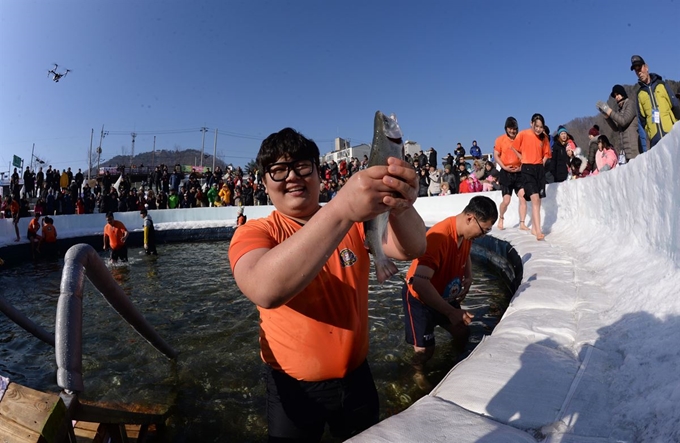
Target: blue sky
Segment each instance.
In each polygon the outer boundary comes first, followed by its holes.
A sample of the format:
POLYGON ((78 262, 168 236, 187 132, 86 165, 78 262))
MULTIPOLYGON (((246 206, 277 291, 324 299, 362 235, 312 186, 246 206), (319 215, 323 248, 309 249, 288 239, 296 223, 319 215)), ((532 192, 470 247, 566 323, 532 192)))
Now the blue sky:
POLYGON ((34 142, 36 154, 57 168, 86 168, 91 129, 95 130, 94 147, 98 145, 102 124, 109 133, 102 144, 104 160, 131 150, 131 132, 136 132, 135 152, 151 151, 156 134, 156 149, 201 148, 201 127, 207 127, 205 150, 212 154, 214 130, 218 128, 217 157, 240 166, 255 157, 262 138, 289 125, 315 140, 323 153, 332 150, 334 137, 350 138, 352 145, 371 141, 373 113, 377 110, 397 115, 406 138, 446 155, 460 141, 468 149, 473 139, 488 153, 508 114, 516 117, 523 129, 534 112, 541 112, 553 128, 576 117, 596 114, 595 101, 606 100, 613 84, 632 84, 637 80, 629 69, 631 54, 642 54, 652 71, 670 79, 680 80, 680 53, 677 34, 680 0, 658 0, 650 4, 628 1, 387 1, 194 1, 66 0, 62 1, 0 0, 0 171, 6 171, 13 154, 29 160, 34 142), (46 77, 54 62, 73 71, 57 84, 46 77))

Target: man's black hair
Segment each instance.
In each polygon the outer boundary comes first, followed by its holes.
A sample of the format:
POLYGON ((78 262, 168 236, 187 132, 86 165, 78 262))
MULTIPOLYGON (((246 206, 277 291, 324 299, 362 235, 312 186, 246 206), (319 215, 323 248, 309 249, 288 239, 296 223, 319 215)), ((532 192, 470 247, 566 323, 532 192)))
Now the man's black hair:
POLYGON ((260 174, 264 174, 266 167, 276 162, 280 158, 284 156, 289 157, 292 161, 309 159, 313 161, 319 171, 319 149, 314 141, 303 136, 302 134, 291 128, 285 128, 280 131, 269 135, 262 143, 256 159, 256 161, 260 174))
POLYGON ((509 129, 507 128, 514 129, 518 129, 518 123, 516 119, 512 116, 510 116, 506 119, 504 129, 509 129))
POLYGON ((114 213, 110 211, 108 212, 107 212, 106 216, 107 220, 110 216, 112 218, 114 217, 114 213))
POLYGON ((462 212, 474 215, 478 221, 483 222, 491 221, 494 225, 498 218, 498 211, 495 202, 487 196, 474 196, 462 212))

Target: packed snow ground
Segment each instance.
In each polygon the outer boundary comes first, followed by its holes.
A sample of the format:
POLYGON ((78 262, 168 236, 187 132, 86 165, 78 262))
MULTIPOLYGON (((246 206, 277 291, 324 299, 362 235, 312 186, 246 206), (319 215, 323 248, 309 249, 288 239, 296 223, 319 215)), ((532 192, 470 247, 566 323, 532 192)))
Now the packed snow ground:
MULTIPOLYGON (((390 418, 351 440, 355 442, 537 442, 680 442, 680 296, 680 198, 680 123, 653 149, 623 167, 592 177, 549 186, 542 207, 545 242, 538 242, 531 234, 519 231, 516 199, 506 213, 506 231, 495 230, 490 234, 510 242, 524 260, 523 282, 494 333, 480 344, 469 358, 457 365, 433 391, 404 412, 390 418)), ((426 201, 416 204, 428 225, 448 215, 426 201)), ((451 213, 457 213, 465 203, 462 196, 451 196, 451 213)))
MULTIPOLYGON (((538 242, 531 234, 519 231, 516 198, 506 214, 506 230, 493 229, 492 235, 512 243, 524 262, 524 280, 498 327, 428 395, 402 413, 388 419, 351 440, 355 442, 537 442, 680 442, 680 298, 677 293, 680 286, 680 188, 680 122, 655 148, 623 167, 592 177, 549 186, 542 207, 545 242, 538 242)), ((235 208, 204 208, 151 212, 158 229, 224 226, 234 225, 235 208)), ((471 194, 418 199, 416 207, 429 226, 463 209, 471 194)), ((103 214, 88 216, 63 216, 54 218, 60 237, 100 234, 105 223, 103 214)), ((14 235, 10 220, 0 220, 0 247, 12 243, 14 235)), ((130 229, 142 229, 138 213, 116 214, 130 229)), ((245 208, 250 219, 266 215, 272 207, 245 208)), ((20 234, 25 237, 27 218, 21 221, 20 234)), ((500 202, 499 192, 485 194, 500 202)))

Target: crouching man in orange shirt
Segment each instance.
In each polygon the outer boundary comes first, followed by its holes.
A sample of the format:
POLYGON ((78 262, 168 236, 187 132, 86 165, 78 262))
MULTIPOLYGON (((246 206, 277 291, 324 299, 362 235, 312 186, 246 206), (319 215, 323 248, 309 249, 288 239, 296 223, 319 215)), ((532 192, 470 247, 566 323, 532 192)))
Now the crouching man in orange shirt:
POLYGON ((447 218, 436 224, 427 231, 427 248, 424 254, 412 262, 406 276, 406 282, 402 291, 406 342, 414 346, 414 356, 412 361, 415 371, 414 379, 420 388, 429 391, 431 386, 425 375, 424 365, 433 356, 435 348, 434 326, 440 326, 449 332, 460 347, 464 346, 469 335, 468 327, 474 315, 462 309, 460 303, 465 299, 472 282, 472 273, 470 255, 472 240, 483 236, 490 232, 498 217, 498 213, 495 202, 486 196, 474 196, 461 213, 447 218))
POLYGON ((418 178, 414 169, 403 160, 391 157, 387 165, 371 167, 353 174, 334 198, 323 207, 319 205, 320 182, 319 150, 316 144, 291 128, 287 128, 264 139, 257 157, 257 163, 275 210, 266 218, 250 220, 236 230, 229 249, 229 257, 235 279, 241 291, 256 305, 260 315, 260 338, 261 356, 267 367, 267 416, 270 441, 320 441, 327 423, 334 437, 346 439, 378 422, 378 396, 366 358, 368 351, 368 287, 370 260, 364 241, 366 236, 361 222, 375 218, 379 214, 390 211, 384 251, 388 257, 403 260, 416 258, 425 251, 425 229, 423 221, 412 206, 418 196, 418 178))

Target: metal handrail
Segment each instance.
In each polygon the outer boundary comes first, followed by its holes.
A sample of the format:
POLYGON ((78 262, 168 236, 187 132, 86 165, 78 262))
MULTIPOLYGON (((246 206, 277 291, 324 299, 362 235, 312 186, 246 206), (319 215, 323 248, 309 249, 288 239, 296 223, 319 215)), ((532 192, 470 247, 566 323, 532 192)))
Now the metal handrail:
POLYGON ((125 294, 93 247, 86 244, 77 244, 70 248, 65 255, 61 283, 60 295, 57 307, 55 330, 57 373, 57 384, 68 393, 78 393, 84 390, 82 375, 82 302, 84 279, 86 276, 124 320, 130 324, 135 330, 155 348, 172 360, 179 353, 169 346, 134 306, 129 298, 125 294))
POLYGON ((54 347, 55 345, 55 340, 54 336, 28 318, 25 314, 18 310, 2 296, 0 296, 0 312, 4 313, 8 318, 40 340, 54 347))

